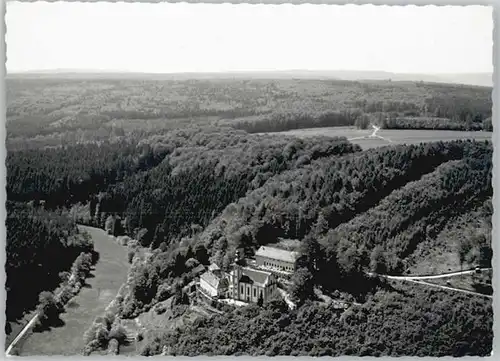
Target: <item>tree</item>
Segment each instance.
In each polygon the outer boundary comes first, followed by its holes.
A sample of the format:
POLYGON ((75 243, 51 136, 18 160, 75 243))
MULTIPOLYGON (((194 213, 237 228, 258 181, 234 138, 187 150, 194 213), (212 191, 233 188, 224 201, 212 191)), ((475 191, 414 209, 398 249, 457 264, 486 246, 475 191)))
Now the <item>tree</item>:
POLYGON ((293 300, 298 304, 304 304, 305 300, 309 299, 314 296, 314 292, 313 277, 310 271, 306 268, 301 268, 296 271, 292 277, 292 283, 290 287, 290 294, 293 300))
POLYGON ((328 226, 328 221, 322 211, 320 211, 318 215, 318 217, 314 225, 313 225, 311 233, 315 235, 315 236, 319 236, 325 233, 328 229, 329 225, 328 226))
POLYGON ((127 255, 128 259, 128 263, 130 263, 131 264, 135 255, 135 252, 133 250, 129 250, 127 255))
POLYGON ((484 119, 482 123, 482 127, 483 131, 493 131, 492 118, 490 117, 485 119, 484 119))
POLYGON ((112 230, 112 234, 115 236, 118 236, 123 234, 122 219, 121 221, 120 217, 116 217, 113 222, 112 230))
POLYGON ((367 129, 370 123, 370 119, 368 115, 367 114, 363 114, 363 115, 357 117, 355 121, 355 126, 359 129, 367 129))
POLYGON ((159 248, 161 252, 165 252, 168 248, 168 246, 166 242, 161 242, 159 246, 159 248))
POLYGON ((121 345, 125 344, 127 336, 125 328, 120 324, 114 324, 111 329, 109 333, 109 339, 116 339, 120 345, 121 345))
POLYGON ((463 268, 463 264, 467 261, 468 257, 469 254, 472 248, 469 238, 465 237, 460 240, 458 252, 461 269, 463 268))
POLYGON ((337 264, 339 265, 341 276, 346 277, 352 276, 361 273, 361 262, 360 255, 355 243, 349 243, 348 239, 342 238, 339 243, 336 255, 337 257, 337 264))
POLYGON ((137 231, 136 238, 139 242, 141 245, 145 247, 149 245, 149 241, 150 242, 148 229, 144 228, 141 228, 141 229, 137 231))
POLYGON ((261 293, 260 293, 257 303, 258 306, 261 307, 263 306, 263 302, 264 302, 263 298, 263 294, 261 293))
POLYGON ((63 284, 67 283, 70 277, 70 273, 66 271, 63 271, 59 273, 59 277, 61 281, 63 284))
POLYGON ((106 220, 105 223, 105 227, 104 225, 105 230, 107 233, 113 235, 114 233, 115 218, 111 215, 109 215, 106 220))
POLYGON ((319 270, 318 264, 319 265, 323 257, 323 253, 319 244, 316 238, 311 235, 307 235, 303 240, 300 245, 300 252, 301 256, 300 265, 301 266, 308 268, 310 272, 315 273, 319 270))
POLYGON ((97 328, 96 333, 95 339, 97 340, 99 346, 102 347, 106 347, 109 341, 109 332, 105 326, 106 325, 100 324, 99 324, 97 328))
POLYGON ((204 245, 199 243, 199 244, 196 245, 195 250, 195 257, 200 263, 205 265, 209 264, 209 259, 207 250, 204 245))
POLYGON ((479 261, 478 259, 479 266, 484 267, 491 267, 492 254, 492 250, 490 246, 488 245, 481 245, 479 249, 479 261))
POLYGON ((53 293, 45 291, 40 293, 39 299, 38 314, 39 320, 42 325, 49 325, 55 321, 59 316, 62 311, 62 307, 55 297, 53 293))
POLYGON ((385 257, 383 249, 380 245, 377 245, 372 251, 370 257, 370 268, 372 272, 377 273, 385 273, 387 270, 385 257))

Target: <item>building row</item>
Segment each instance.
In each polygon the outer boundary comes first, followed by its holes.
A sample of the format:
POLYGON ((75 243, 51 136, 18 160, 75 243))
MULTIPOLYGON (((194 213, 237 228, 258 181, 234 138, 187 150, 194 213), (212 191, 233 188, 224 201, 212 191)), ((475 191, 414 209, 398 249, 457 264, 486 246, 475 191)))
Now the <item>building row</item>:
POLYGON ((209 300, 222 299, 228 299, 250 303, 257 303, 261 298, 263 303, 272 298, 278 291, 278 281, 282 279, 289 279, 296 269, 296 265, 299 254, 295 252, 267 246, 262 246, 256 251, 254 259, 241 259, 238 253, 229 271, 223 271, 217 265, 213 264, 200 277, 197 289, 199 297, 209 300))

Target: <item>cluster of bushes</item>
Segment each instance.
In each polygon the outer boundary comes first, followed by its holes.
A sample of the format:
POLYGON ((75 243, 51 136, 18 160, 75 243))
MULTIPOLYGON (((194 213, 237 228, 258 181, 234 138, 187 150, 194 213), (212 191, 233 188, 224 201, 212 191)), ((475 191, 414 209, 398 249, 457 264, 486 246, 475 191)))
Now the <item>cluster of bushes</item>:
POLYGON ((70 299, 80 291, 81 287, 85 284, 85 280, 88 276, 91 270, 92 265, 97 261, 96 257, 96 253, 81 253, 77 258, 73 264, 71 269, 71 273, 65 272, 60 273, 61 280, 63 281, 63 286, 59 294, 59 298, 63 304, 67 303, 70 299))
POLYGON ((37 309, 38 318, 34 328, 35 332, 36 331, 47 328, 55 324, 59 320, 59 316, 64 310, 63 302, 51 292, 44 291, 40 294, 39 299, 39 303, 37 309))
POLYGON ((88 355, 97 350, 107 349, 108 353, 116 355, 119 353, 119 346, 127 344, 127 333, 125 328, 121 322, 120 312, 123 300, 123 294, 126 289, 126 285, 123 285, 118 292, 116 296, 107 307, 103 315, 96 318, 91 326, 84 334, 85 346, 83 352, 84 355, 88 355))
POLYGON ((207 249, 200 245, 194 249, 189 246, 183 248, 182 244, 173 244, 169 247, 162 243, 162 246, 154 250, 147 260, 143 260, 135 258, 129 274, 128 287, 128 292, 123 301, 123 307, 121 313, 122 317, 126 318, 130 318, 134 317, 141 312, 145 312, 153 305, 174 296, 178 299, 186 297, 182 289, 204 270, 204 265, 208 265, 209 261, 207 249))
POLYGON ((71 273, 64 271, 59 274, 63 285, 57 295, 51 292, 45 291, 40 294, 39 299, 39 303, 37 309, 38 318, 35 326, 35 330, 45 329, 55 324, 59 321, 59 316, 64 310, 64 305, 73 297, 78 293, 90 271, 94 260, 91 253, 84 253, 82 252, 75 261, 71 269, 71 273))
POLYGON ((119 318, 112 312, 108 312, 103 316, 97 317, 89 329, 85 332, 84 337, 86 346, 84 348, 83 353, 86 357, 96 350, 104 349, 108 349, 108 353, 117 355, 119 352, 119 346, 124 345, 127 341, 127 334, 125 329, 121 323, 119 318))

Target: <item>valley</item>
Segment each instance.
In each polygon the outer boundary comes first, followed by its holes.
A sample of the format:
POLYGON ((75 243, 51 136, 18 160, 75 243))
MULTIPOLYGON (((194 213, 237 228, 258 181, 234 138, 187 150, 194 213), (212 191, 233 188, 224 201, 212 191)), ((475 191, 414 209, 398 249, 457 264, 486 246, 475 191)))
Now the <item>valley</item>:
POLYGON ((19 355, 221 355, 398 356, 489 355, 492 347, 492 171, 491 88, 407 82, 294 79, 154 79, 8 78, 7 173, 8 222, 7 313, 11 339, 36 308, 55 324, 29 332, 19 345, 19 355), (65 305, 47 301, 47 294, 66 282, 80 253, 92 244, 99 257, 81 289, 65 305), (38 276, 24 296, 21 282, 30 273, 38 276), (84 229, 91 237, 86 243, 80 240, 84 229))
POLYGON ((63 355, 67 356, 81 354, 84 346, 83 331, 90 327, 94 318, 103 312, 126 280, 129 267, 126 254, 126 249, 100 229, 84 226, 80 227, 90 234, 94 243, 95 250, 99 253, 99 260, 83 288, 78 295, 71 299, 65 308, 65 312, 61 314, 62 324, 41 332, 32 332, 19 346, 19 356, 52 355, 63 355))

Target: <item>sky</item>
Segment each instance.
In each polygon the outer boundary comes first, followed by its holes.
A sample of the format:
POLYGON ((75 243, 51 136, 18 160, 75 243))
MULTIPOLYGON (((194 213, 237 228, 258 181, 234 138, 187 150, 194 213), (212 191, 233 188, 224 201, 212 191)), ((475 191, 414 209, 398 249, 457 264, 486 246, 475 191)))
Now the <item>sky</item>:
POLYGON ((297 70, 372 70, 405 73, 451 73, 492 72, 493 16, 491 7, 469 6, 418 6, 294 5, 207 4, 167 3, 154 4, 136 3, 84 3, 8 2, 6 15, 7 73, 58 69, 144 72, 151 73, 248 71, 297 70))

